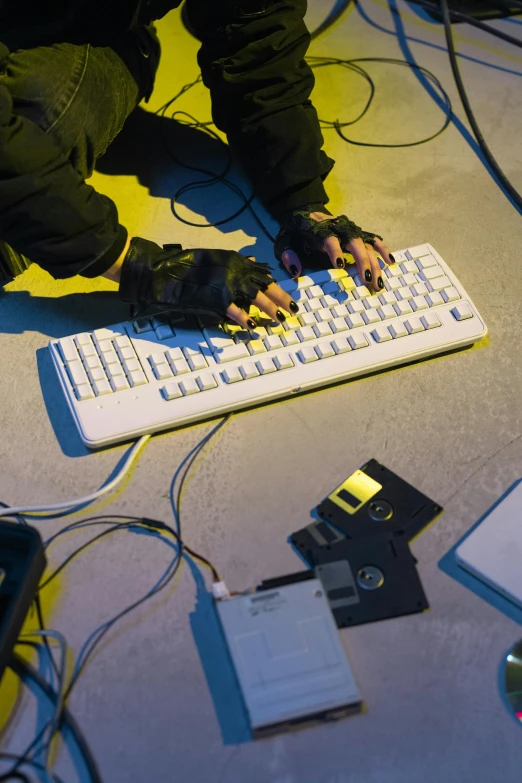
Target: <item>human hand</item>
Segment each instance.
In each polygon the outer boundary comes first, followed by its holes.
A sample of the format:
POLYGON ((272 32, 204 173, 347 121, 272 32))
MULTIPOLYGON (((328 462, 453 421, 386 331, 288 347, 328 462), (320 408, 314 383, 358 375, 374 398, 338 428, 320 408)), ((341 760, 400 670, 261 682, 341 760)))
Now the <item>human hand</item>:
POLYGON ((135 236, 131 241, 129 250, 122 264, 119 293, 122 301, 143 306, 163 307, 189 313, 212 315, 221 320, 230 319, 246 329, 254 329, 257 325, 249 314, 250 306, 254 305, 271 320, 283 322, 289 312, 295 314, 298 310, 298 306, 287 293, 274 283, 267 264, 256 263, 234 251, 210 249, 182 249, 180 245, 166 245, 162 248, 157 244, 135 236))
POLYGON ((376 291, 381 291, 384 287, 378 255, 389 265, 394 263, 394 259, 381 237, 371 232, 365 232, 345 216, 334 217, 318 211, 310 212, 304 210, 293 214, 285 220, 276 239, 274 250, 277 258, 281 261, 290 275, 295 278, 301 274, 303 263, 338 268, 343 268, 345 264, 343 253, 350 253, 353 257, 362 280, 376 291))

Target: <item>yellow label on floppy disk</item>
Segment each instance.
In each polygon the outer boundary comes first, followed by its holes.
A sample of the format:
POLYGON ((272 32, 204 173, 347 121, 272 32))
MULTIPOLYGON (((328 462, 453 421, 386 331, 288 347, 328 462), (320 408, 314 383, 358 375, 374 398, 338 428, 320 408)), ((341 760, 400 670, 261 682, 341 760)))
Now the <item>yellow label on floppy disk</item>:
POLYGON ((354 514, 378 492, 382 489, 382 485, 361 470, 357 470, 341 485, 330 495, 328 499, 333 502, 349 514, 354 514))

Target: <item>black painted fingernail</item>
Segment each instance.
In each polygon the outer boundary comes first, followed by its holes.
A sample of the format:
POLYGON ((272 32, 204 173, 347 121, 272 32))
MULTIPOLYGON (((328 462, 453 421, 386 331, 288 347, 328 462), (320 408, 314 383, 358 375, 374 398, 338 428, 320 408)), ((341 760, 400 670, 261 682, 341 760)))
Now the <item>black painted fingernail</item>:
POLYGON ((250 318, 250 319, 247 320, 247 324, 250 329, 252 330, 256 328, 256 324, 254 320, 250 318))
POLYGON ((378 286, 381 290, 383 287, 383 281, 381 276, 379 276, 377 282, 378 282, 378 286))
POLYGON ((281 310, 277 310, 276 315, 278 319, 280 322, 284 322, 286 319, 286 317, 281 310))
POLYGON ((395 261, 394 257, 390 252, 389 257, 392 263, 395 263, 395 261))
POLYGON ((341 258, 337 258, 337 266, 341 268, 344 267, 344 260, 341 258))
POLYGON ((372 277, 371 272, 371 271, 367 269, 365 272, 365 278, 367 282, 371 282, 372 277))
POLYGON ((289 305, 291 312, 296 313, 299 311, 299 307, 298 307, 297 303, 292 300, 289 305))
POLYGON ((296 266, 292 264, 291 266, 290 264, 290 272, 293 277, 297 276, 298 271, 296 266))

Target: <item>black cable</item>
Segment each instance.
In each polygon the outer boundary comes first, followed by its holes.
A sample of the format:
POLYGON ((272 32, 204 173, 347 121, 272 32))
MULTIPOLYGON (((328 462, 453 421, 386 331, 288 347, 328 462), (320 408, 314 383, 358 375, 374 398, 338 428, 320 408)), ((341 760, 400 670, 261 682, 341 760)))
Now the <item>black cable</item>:
POLYGON ((439 0, 444 22, 445 33, 451 66, 461 101, 470 125, 477 141, 490 167, 498 181, 520 209, 522 209, 522 197, 516 190, 504 174, 497 163, 483 137, 472 110, 462 81, 456 57, 447 0, 439 0))
MULTIPOLYGON (((522 40, 516 38, 473 17, 454 10, 449 10, 449 16, 451 21, 461 21, 484 31, 515 46, 522 48, 522 40)), ((411 2, 433 12, 437 12, 439 9, 438 4, 429 2, 429 0, 408 0, 411 2)))
MULTIPOLYGON (((67 707, 63 705, 61 712, 59 727, 60 734, 66 728, 70 733, 82 758, 92 783, 103 783, 98 767, 83 735, 77 723, 67 707)), ((58 696, 35 668, 13 652, 9 666, 24 683, 31 681, 43 692, 54 706, 57 702, 58 696)), ((0 776, 0 782, 7 781, 12 774, 17 771, 16 767, 0 776)))

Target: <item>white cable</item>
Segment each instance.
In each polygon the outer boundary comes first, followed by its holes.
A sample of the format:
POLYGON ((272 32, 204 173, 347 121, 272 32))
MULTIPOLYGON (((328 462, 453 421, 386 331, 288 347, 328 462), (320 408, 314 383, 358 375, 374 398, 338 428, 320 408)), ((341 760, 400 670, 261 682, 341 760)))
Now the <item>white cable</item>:
POLYGON ((141 437, 133 447, 119 474, 108 484, 97 491, 85 497, 70 501, 44 506, 25 506, 5 508, 0 508, 0 519, 5 516, 10 516, 14 514, 37 513, 67 509, 92 502, 103 495, 108 493, 120 483, 129 471, 138 454, 141 449, 151 437, 149 434, 141 437))

